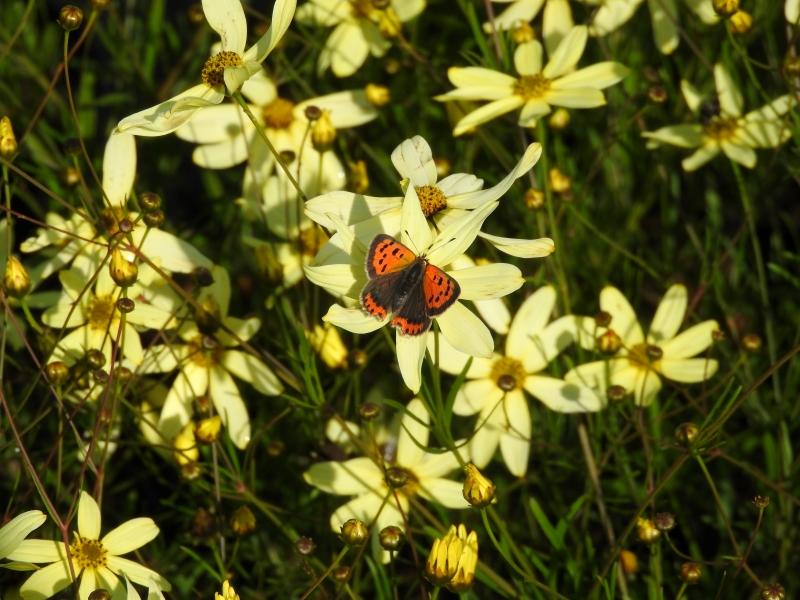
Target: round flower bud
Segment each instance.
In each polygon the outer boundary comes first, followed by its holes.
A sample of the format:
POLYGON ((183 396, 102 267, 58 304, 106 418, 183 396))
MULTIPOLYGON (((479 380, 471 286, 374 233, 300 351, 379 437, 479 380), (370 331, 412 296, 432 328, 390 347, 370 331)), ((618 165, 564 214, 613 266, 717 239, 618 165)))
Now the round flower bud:
POLYGON ((665 512, 655 513, 653 520, 655 527, 659 530, 663 532, 667 532, 674 528, 676 524, 675 517, 672 513, 665 512))
POLYGON ((755 334, 746 334, 742 339, 742 345, 745 350, 749 352, 754 353, 759 352, 763 344, 762 339, 759 335, 755 334))
POLYGON ((164 224, 165 219, 165 215, 163 210, 158 209, 150 212, 146 212, 143 217, 143 220, 147 226, 155 228, 159 227, 164 224))
POLYGON ((637 519, 636 529, 637 527, 637 535, 640 541, 649 544, 656 542, 661 536, 661 531, 656 528, 652 520, 641 517, 637 519))
POLYGON ((92 376, 95 382, 102 384, 106 384, 109 379, 109 375, 105 370, 100 369, 92 371, 92 376))
POLYGON ((699 432, 698 426, 690 422, 683 423, 677 427, 674 434, 677 441, 684 446, 690 446, 696 438, 699 432))
POLYGON ((665 102, 668 97, 666 89, 660 85, 654 85, 649 87, 648 92, 648 96, 649 100, 656 104, 661 104, 665 102))
POLYGON ((391 467, 386 472, 386 477, 385 475, 386 482, 390 488, 396 489, 401 488, 408 483, 410 476, 407 470, 397 467, 391 467))
POLYGON ((295 547, 299 553, 305 556, 309 555, 315 551, 316 545, 314 541, 309 537, 305 536, 301 536, 295 543, 295 547))
POLYGON ((599 351, 605 354, 611 355, 616 353, 621 348, 623 344, 621 339, 617 333, 610 329, 609 329, 596 338, 596 345, 599 351))
POLYGON ((619 559, 621 567, 625 575, 631 576, 638 572, 639 568, 637 556, 631 551, 623 548, 620 552, 619 559))
POLYGON ((11 122, 8 116, 3 116, 0 120, 0 157, 7 159, 11 158, 16 154, 18 147, 16 138, 12 126, 11 122))
POLYGON ((511 36, 514 42, 518 45, 531 41, 535 39, 535 32, 532 26, 527 22, 523 21, 511 30, 511 36))
POLYGON ((336 582, 341 584, 347 582, 351 575, 351 568, 345 565, 341 565, 334 569, 332 574, 333 578, 336 582))
POLYGON ((379 541, 382 548, 389 551, 396 551, 403 544, 403 532, 398 526, 387 526, 380 531, 379 536, 379 541))
POLYGON ((283 453, 285 449, 285 445, 282 441, 278 440, 272 440, 267 446, 267 453, 269 456, 274 458, 279 456, 283 453))
POLYGON ((467 502, 474 507, 481 508, 491 504, 495 497, 496 488, 492 481, 484 476, 474 464, 468 463, 464 468, 466 476, 463 486, 462 494, 467 502))
POLYGON ((136 283, 138 276, 138 268, 136 264, 125 259, 119 249, 115 248, 112 252, 111 259, 109 265, 109 270, 112 280, 121 287, 128 287, 136 283))
POLYGON ((359 414, 362 419, 366 421, 369 421, 373 420, 379 416, 381 412, 381 408, 379 405, 372 402, 364 402, 359 409, 359 414))
POLYGON ((153 192, 143 192, 138 197, 139 204, 144 212, 150 212, 161 209, 162 204, 162 200, 160 196, 153 192))
POLYGON ((348 357, 348 363, 352 368, 357 369, 365 367, 367 365, 368 357, 366 353, 362 350, 358 349, 354 349, 349 352, 348 357))
POLYGON ((118 366, 113 369, 113 379, 120 383, 124 385, 130 382, 133 377, 133 372, 129 368, 122 366, 118 366))
POLYGON ((364 91, 368 102, 372 105, 378 108, 385 106, 391 101, 391 94, 389 88, 384 86, 370 83, 365 86, 364 91))
POLYGON ((360 546, 365 542, 369 534, 369 530, 364 522, 358 519, 352 518, 345 522, 341 528, 341 533, 343 541, 350 546, 360 546))
POLYGON ((70 32, 75 30, 81 26, 83 19, 83 12, 79 7, 67 4, 62 7, 59 12, 57 20, 59 24, 65 31, 70 32))
POLYGON ((766 586, 761 590, 760 597, 761 600, 785 600, 785 591, 782 585, 775 583, 766 586))
POLYGON ((733 33, 739 35, 747 33, 752 28, 753 18, 751 14, 743 10, 739 10, 730 17, 729 22, 730 28, 733 33))
POLYGON ((607 327, 611 324, 612 318, 611 314, 605 311, 600 311, 594 315, 595 324, 599 327, 607 327))
POLYGON ((766 509, 770 503, 770 498, 767 496, 755 495, 752 501, 753 504, 757 509, 762 510, 766 509))
POLYGON ((201 420, 196 424, 195 431, 195 435, 198 441, 209 444, 214 442, 218 439, 222 424, 221 418, 218 414, 201 420))
POLYGON ((133 299, 125 297, 120 297, 116 303, 116 307, 122 314, 127 314, 131 312, 135 309, 135 302, 133 299))
POLYGON ((700 564, 693 562, 683 562, 680 567, 680 574, 681 580, 688 584, 696 584, 699 580, 702 574, 702 568, 700 564))
POLYGON ((48 363, 45 370, 48 381, 54 385, 63 385, 69 380, 70 374, 70 369, 63 361, 53 361, 48 363))
POLYGON ((95 370, 100 369, 104 366, 106 361, 105 356, 102 352, 96 349, 91 349, 86 352, 85 357, 86 362, 91 369, 95 370))
POLYGON ((525 192, 524 199, 526 207, 530 209, 537 210, 544 206, 546 199, 545 193, 541 189, 530 188, 525 192))
POLYGON ((6 262, 3 280, 3 287, 8 295, 14 298, 22 298, 30 291, 31 285, 31 279, 29 273, 19 260, 14 255, 9 255, 6 262))
POLYGON ((720 16, 724 18, 728 18, 734 14, 739 10, 740 0, 712 0, 712 5, 715 12, 720 16))
POLYGON ((304 110, 304 114, 307 119, 312 122, 318 120, 322 116, 323 112, 319 107, 312 105, 308 105, 304 110))
POLYGON ((607 399, 611 402, 618 402, 624 400, 628 393, 628 391, 623 386, 614 384, 608 387, 606 391, 606 395, 607 399))
POLYGON ((88 596, 88 600, 111 600, 112 596, 110 592, 103 588, 99 588, 92 591, 88 596))
POLYGON ((251 509, 248 506, 244 505, 236 509, 231 516, 230 521, 230 527, 237 535, 242 536, 247 535, 256 529, 256 518, 251 509))
POLYGON ((76 168, 72 166, 64 168, 61 174, 61 178, 64 184, 69 187, 74 187, 80 183, 81 179, 80 171, 76 168))
POLYGON ((548 173, 548 177, 551 188, 555 193, 562 194, 568 194, 571 190, 571 180, 569 176, 564 173, 557 167, 552 167, 548 173))
POLYGON ((570 115, 568 111, 563 108, 559 108, 553 112, 548 121, 551 128, 555 130, 563 130, 569 125, 570 121, 570 115))
POLYGON ((331 148, 336 138, 337 132, 331 120, 329 111, 321 111, 321 115, 311 126, 311 139, 313 147, 320 153, 327 151, 331 148))

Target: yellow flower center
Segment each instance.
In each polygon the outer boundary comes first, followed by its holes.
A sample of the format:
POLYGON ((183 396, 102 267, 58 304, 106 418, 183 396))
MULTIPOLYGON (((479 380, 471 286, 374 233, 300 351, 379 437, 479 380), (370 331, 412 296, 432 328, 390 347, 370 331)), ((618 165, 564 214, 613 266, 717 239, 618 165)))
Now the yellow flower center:
POLYGON ((541 74, 535 74, 533 75, 525 75, 519 78, 513 89, 514 94, 521 97, 526 101, 543 97, 545 93, 551 88, 551 82, 541 74))
POLYGON ((739 119, 735 117, 731 117, 715 116, 708 123, 703 126, 703 130, 705 135, 717 141, 723 141, 731 139, 739 128, 739 119))
POLYGON ((630 349, 627 357, 631 366, 642 369, 654 369, 654 364, 663 357, 663 352, 659 346, 652 344, 640 343, 630 349))
POLYGON ((293 111, 295 104, 291 101, 284 98, 278 97, 262 108, 262 116, 266 127, 273 129, 287 129, 292 123, 294 119, 293 111))
POLYGON ((96 330, 106 330, 115 316, 116 305, 114 299, 109 295, 104 296, 92 296, 87 307, 87 320, 90 327, 96 330))
POLYGON ((521 388, 526 376, 526 372, 522 363, 514 358, 506 357, 501 357, 494 362, 490 374, 490 378, 495 381, 496 385, 505 392, 509 392, 521 388))
POLYGON ((415 187, 422 211, 426 217, 430 217, 434 215, 447 207, 447 202, 446 197, 440 188, 434 185, 424 185, 426 186, 415 187))
POLYGON ((418 479, 414 473, 407 469, 398 466, 394 466, 387 469, 385 476, 385 482, 389 488, 397 491, 408 497, 415 495, 419 485, 418 479))
POLYGON ((232 51, 223 51, 212 56, 206 60, 201 72, 201 78, 203 82, 211 87, 215 87, 224 85, 224 72, 225 68, 230 67, 241 66, 243 63, 242 57, 236 52, 232 51))
POLYGON ((211 367, 221 363, 224 349, 213 336, 201 335, 195 338, 188 343, 189 349, 188 359, 197 365, 203 367, 211 367))
POLYGON ((77 572, 86 569, 97 569, 101 567, 106 567, 108 552, 99 540, 83 539, 76 534, 76 541, 70 545, 70 553, 74 562, 77 566, 77 572))

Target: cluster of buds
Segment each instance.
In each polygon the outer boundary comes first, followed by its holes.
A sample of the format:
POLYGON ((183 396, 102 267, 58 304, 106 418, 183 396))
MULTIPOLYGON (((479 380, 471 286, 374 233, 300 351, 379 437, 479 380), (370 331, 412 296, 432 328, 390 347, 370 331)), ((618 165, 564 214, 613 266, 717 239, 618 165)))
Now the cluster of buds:
POLYGON ((474 531, 468 533, 466 528, 462 523, 457 526, 452 525, 445 536, 435 539, 425 567, 426 576, 434 585, 445 586, 452 591, 459 593, 469 590, 473 586, 478 558, 478 546, 477 535, 474 531))
POLYGON ((662 533, 660 529, 659 530, 651 519, 641 517, 637 519, 636 527, 638 539, 647 544, 655 543, 660 538, 662 533))
POLYGON ((745 11, 740 9, 740 0, 712 0, 712 5, 715 12, 721 17, 728 20, 731 31, 736 34, 743 34, 750 30, 752 26, 753 18, 751 14, 745 11))

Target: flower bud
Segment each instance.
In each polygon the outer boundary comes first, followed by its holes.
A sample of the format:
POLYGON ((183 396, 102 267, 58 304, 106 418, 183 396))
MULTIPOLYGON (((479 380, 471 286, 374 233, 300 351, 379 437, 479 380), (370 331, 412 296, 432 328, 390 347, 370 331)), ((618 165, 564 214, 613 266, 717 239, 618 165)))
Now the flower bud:
POLYGON ((720 17, 727 18, 733 15, 739 10, 740 0, 712 0, 712 6, 714 10, 720 17))
POLYGON ((226 578, 222 585, 222 593, 215 593, 215 600, 240 600, 239 596, 234 589, 226 578))
POLYGON ((648 88, 648 96, 649 100, 656 104, 660 104, 664 103, 667 99, 668 95, 666 89, 661 85, 653 85, 648 88))
POLYGON ((31 281, 29 273, 18 259, 14 255, 9 255, 6 262, 5 271, 3 279, 3 287, 8 295, 14 298, 22 298, 30 291, 31 285, 31 281))
POLYGON ((305 107, 304 114, 307 119, 312 122, 317 121, 323 114, 323 110, 318 107, 314 105, 310 105, 305 107))
POLYGON ((390 467, 386 472, 385 480, 388 486, 393 489, 398 489, 404 486, 409 482, 410 476, 408 471, 400 467, 390 467))
POLYGON ((320 117, 311 125, 311 139, 313 147, 320 153, 324 152, 330 149, 336 138, 337 132, 331 120, 329 111, 323 110, 320 117))
POLYGON ((563 130, 570 124, 570 114, 565 108, 560 108, 555 110, 549 118, 548 122, 551 128, 555 130, 563 130))
POLYGON ((278 440, 272 440, 267 446, 267 454, 271 457, 276 458, 283 454, 285 450, 285 445, 282 441, 278 440))
POLYGON ((116 247, 112 252, 112 254, 109 266, 109 270, 112 280, 121 287, 128 287, 132 285, 137 281, 138 275, 138 267, 134 262, 130 262, 124 258, 121 251, 116 247))
POLYGON ((616 353, 622 346, 622 341, 618 334, 612 330, 608 329, 596 339, 596 344, 599 351, 605 354, 611 355, 616 353))
POLYGON ((594 315, 594 319, 596 326, 601 327, 608 327, 611 323, 612 319, 612 315, 605 311, 600 311, 594 315))
POLYGON ((475 572, 478 556, 478 548, 477 535, 474 531, 469 533, 464 525, 451 526, 446 535, 434 540, 431 551, 426 562, 425 573, 427 578, 437 586, 446 586, 454 592, 464 592, 471 588, 474 582, 475 572))
POLYGON ((464 468, 466 476, 463 486, 462 494, 467 502, 474 507, 482 508, 492 503, 495 497, 496 488, 492 481, 484 476, 474 464, 468 463, 464 468))
POLYGON ((154 228, 160 227, 164 223, 165 219, 165 214, 162 210, 159 209, 144 213, 143 219, 144 223, 149 227, 154 228))
POLYGON ((116 303, 116 307, 122 314, 127 314, 131 312, 135 309, 135 302, 133 299, 125 297, 120 297, 116 303))
POLYGON ((544 206, 546 199, 544 191, 534 188, 530 188, 525 192, 524 199, 525 204, 529 209, 538 210, 544 206))
POLYGON ((782 585, 777 583, 773 583, 765 586, 760 593, 760 600, 785 600, 785 591, 782 585))
POLYGON ((88 600, 111 600, 112 596, 108 590, 101 588, 97 588, 91 592, 88 596, 88 600))
POLYGON ((332 574, 333 578, 336 582, 341 584, 347 582, 351 575, 351 568, 345 565, 341 565, 334 569, 332 574))
POLYGON ((746 334, 742 339, 742 345, 745 350, 749 352, 754 353, 759 352, 763 344, 762 339, 759 335, 755 334, 746 334))
POLYGON ((106 359, 104 354, 99 350, 95 349, 91 349, 86 352, 85 357, 86 362, 92 370, 96 370, 101 369, 105 365, 106 359))
POLYGON ((619 559, 622 570, 624 574, 630 577, 631 576, 638 572, 639 568, 637 556, 631 551, 623 548, 620 552, 619 559))
POLYGON ((309 537, 305 536, 301 536, 295 543, 295 546, 298 552, 304 556, 309 555, 315 550, 316 546, 315 542, 309 537))
POLYGON ((661 512, 654 515, 653 522, 655 526, 659 531, 664 532, 669 531, 674 528, 676 524, 675 517, 672 513, 665 512, 661 512))
POLYGON ((381 407, 379 405, 372 402, 366 402, 360 406, 359 410, 359 414, 362 419, 366 421, 369 421, 373 420, 379 416, 381 411, 381 407))
POLYGON ((256 526, 256 517, 248 506, 244 505, 236 509, 231 516, 229 523, 231 528, 236 535, 243 536, 248 534, 255 530, 256 526))
POLYGON ((347 545, 354 546, 360 546, 365 542, 369 534, 369 530, 364 522, 358 519, 353 518, 348 520, 342 525, 341 530, 342 539, 347 545))
POLYGON ((628 393, 628 391, 623 386, 615 384, 608 387, 606 391, 606 396, 609 402, 619 402, 625 399, 628 393))
POLYGON ((374 107, 379 108, 388 104, 391 100, 391 95, 390 90, 386 86, 370 83, 365 86, 364 91, 367 101, 374 107))
POLYGON ((63 385, 69 380, 70 374, 70 369, 63 361, 53 361, 48 363, 45 369, 46 375, 49 382, 54 385, 63 385))
POLYGON ((358 194, 362 194, 368 190, 370 183, 366 163, 362 160, 348 163, 348 167, 349 171, 348 176, 348 188, 349 190, 358 194))
POLYGON ((511 36, 514 42, 518 45, 531 41, 535 39, 535 32, 532 26, 527 21, 523 21, 511 30, 511 36))
POLYGON ((753 504, 757 509, 762 510, 766 509, 770 503, 770 498, 767 496, 755 495, 752 501, 753 504))
POLYGON ((640 541, 650 544, 658 540, 661 536, 661 531, 656 528, 652 520, 641 517, 637 519, 637 535, 640 541))
POLYGON ((176 461, 181 468, 182 475, 187 479, 193 479, 200 475, 198 462, 199 458, 199 452, 194 434, 194 423, 190 421, 183 428, 174 439, 173 444, 173 454, 176 461))
POLYGON ((334 369, 344 368, 347 364, 348 355, 348 351, 342 340, 337 328, 328 323, 326 323, 322 326, 316 324, 312 332, 306 331, 305 334, 311 346, 321 359, 329 368, 334 369))
POLYGON ((78 185, 81 181, 81 176, 80 172, 76 167, 72 166, 67 166, 61 173, 61 179, 66 186, 70 187, 74 187, 78 185))
POLYGON ((693 562, 683 562, 680 567, 680 578, 687 584, 696 584, 699 580, 702 574, 702 568, 700 564, 693 562))
POLYGON ((689 422, 681 424, 677 427, 674 434, 677 441, 684 446, 690 446, 696 438, 699 432, 699 428, 694 423, 689 422))
POLYGON ((551 188, 555 193, 562 194, 568 194, 571 190, 571 178, 565 174, 557 167, 553 167, 548 171, 548 176, 551 188))
POLYGON ((138 197, 139 204, 144 212, 152 212, 161 208, 162 204, 162 200, 160 196, 153 192, 143 192, 138 197))
POLYGON ((79 7, 67 4, 62 7, 59 12, 57 20, 59 24, 65 31, 70 32, 75 30, 81 26, 83 19, 83 12, 79 7))
POLYGON ((10 159, 16 154, 18 147, 16 138, 12 126, 11 122, 8 116, 3 116, 0 120, 0 157, 6 159, 10 159))
POLYGON ((731 31, 735 34, 741 35, 747 33, 752 28, 753 18, 751 14, 743 10, 739 10, 730 17, 729 22, 731 31))
POLYGON ((382 529, 379 534, 379 541, 382 548, 388 551, 396 551, 403 544, 403 531, 397 526, 390 525, 382 529))
POLYGON ((196 424, 195 431, 195 435, 198 441, 209 444, 214 442, 218 439, 222 424, 221 418, 218 414, 201 420, 196 424))

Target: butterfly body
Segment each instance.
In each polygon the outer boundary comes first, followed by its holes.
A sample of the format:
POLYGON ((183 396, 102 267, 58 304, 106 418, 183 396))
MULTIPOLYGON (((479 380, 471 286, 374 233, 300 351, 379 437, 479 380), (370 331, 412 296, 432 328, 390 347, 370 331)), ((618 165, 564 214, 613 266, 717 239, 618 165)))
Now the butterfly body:
POLYGON ((367 252, 366 269, 369 280, 360 294, 362 307, 370 314, 381 319, 392 313, 391 326, 398 328, 404 335, 420 335, 430 328, 431 318, 442 313, 455 302, 461 292, 458 282, 427 260, 424 256, 417 256, 407 247, 389 235, 379 234, 373 239, 367 252))

